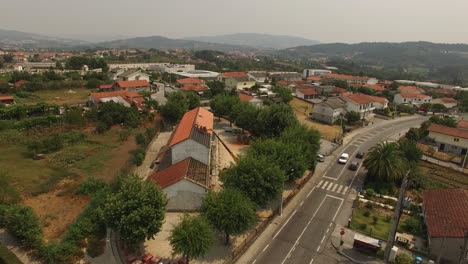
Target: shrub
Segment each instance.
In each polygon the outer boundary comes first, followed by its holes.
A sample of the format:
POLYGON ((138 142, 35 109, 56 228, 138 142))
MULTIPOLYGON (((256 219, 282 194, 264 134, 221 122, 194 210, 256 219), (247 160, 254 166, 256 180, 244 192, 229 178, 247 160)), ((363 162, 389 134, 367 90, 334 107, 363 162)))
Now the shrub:
POLYGON ((79 194, 94 194, 102 190, 108 186, 103 180, 92 177, 91 177, 81 184, 79 188, 77 189, 76 193, 79 194))
POLYGON ((7 208, 5 217, 4 217, 6 229, 14 235, 19 239, 26 245, 34 248, 41 245, 43 236, 41 228, 39 224, 39 220, 32 210, 31 208, 20 205, 13 205, 7 208))
POLYGON ((385 222, 389 223, 391 221, 392 217, 390 216, 386 216, 385 218, 385 222))
POLYGON ((370 211, 366 211, 362 214, 366 217, 369 217, 370 215, 370 211))
POLYGON ((146 148, 146 141, 147 143, 145 135, 143 133, 139 133, 135 135, 135 139, 137 144, 144 148, 145 146, 146 148))
POLYGON ((373 216, 373 225, 376 225, 378 222, 378 217, 377 216, 373 216))
POLYGON ((373 204, 369 202, 367 203, 366 203, 365 207, 368 209, 373 209, 373 204))
POLYGON ((119 133, 119 139, 122 141, 126 141, 128 138, 131 132, 131 130, 127 129, 123 129, 125 130, 121 130, 119 133))
POLYGON ((367 229, 367 224, 363 223, 359 225, 359 229, 364 231, 365 230, 367 229))
POLYGON ((416 235, 417 235, 421 234, 422 230, 421 229, 421 225, 419 221, 414 217, 412 217, 406 220, 405 220, 402 226, 402 229, 406 232, 416 235))
POLYGON ((137 166, 141 166, 145 158, 145 150, 141 148, 140 148, 136 151, 135 151, 133 159, 133 163, 137 166))
POLYGON ((375 195, 375 191, 371 188, 369 188, 366 190, 366 194, 369 196, 374 196, 375 195))
POLYGON ((395 263, 398 264, 412 264, 413 262, 412 258, 408 255, 404 253, 402 254, 398 254, 395 259, 395 263))

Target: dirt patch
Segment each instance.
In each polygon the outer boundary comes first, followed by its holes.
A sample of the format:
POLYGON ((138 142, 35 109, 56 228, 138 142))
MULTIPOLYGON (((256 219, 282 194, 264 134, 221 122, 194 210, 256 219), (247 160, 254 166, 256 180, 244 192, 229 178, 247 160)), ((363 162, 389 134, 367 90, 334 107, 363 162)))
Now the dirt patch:
POLYGON ((101 172, 97 173, 98 178, 102 179, 107 182, 111 182, 118 174, 121 170, 126 164, 132 155, 131 152, 137 149, 137 145, 134 139, 133 135, 128 138, 128 140, 122 143, 119 147, 115 148, 112 152, 112 157, 110 160, 106 161, 105 165, 101 171, 101 172))
POLYGON ((53 191, 36 196, 24 198, 23 203, 27 206, 31 207, 39 218, 43 229, 45 239, 50 240, 58 239, 66 231, 69 226, 89 203, 89 199, 87 196, 75 195, 70 190, 74 190, 79 183, 78 181, 73 181, 67 180, 61 182, 53 191))

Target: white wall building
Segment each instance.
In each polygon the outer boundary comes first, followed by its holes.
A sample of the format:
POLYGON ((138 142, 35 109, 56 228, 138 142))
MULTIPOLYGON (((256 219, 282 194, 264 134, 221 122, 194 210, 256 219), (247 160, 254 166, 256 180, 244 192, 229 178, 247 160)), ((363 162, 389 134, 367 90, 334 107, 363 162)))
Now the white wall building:
POLYGON ((396 94, 394 97, 393 103, 398 104, 407 104, 420 105, 426 103, 432 103, 432 97, 428 95, 422 94, 415 94, 403 93, 399 93, 401 94, 396 94))
POLYGON ((320 76, 326 74, 332 73, 332 71, 331 70, 317 69, 304 69, 303 72, 303 78, 306 79, 310 76, 320 76))

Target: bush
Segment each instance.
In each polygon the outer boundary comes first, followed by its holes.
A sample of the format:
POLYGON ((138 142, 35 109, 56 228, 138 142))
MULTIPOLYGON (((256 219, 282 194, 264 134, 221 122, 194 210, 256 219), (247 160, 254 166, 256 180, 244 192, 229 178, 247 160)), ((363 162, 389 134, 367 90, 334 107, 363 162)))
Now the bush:
POLYGON ((365 207, 368 209, 373 209, 373 204, 369 202, 367 203, 366 203, 365 207))
POLYGON ((119 139, 122 141, 126 141, 128 138, 131 132, 129 129, 123 129, 125 130, 121 130, 119 133, 119 139))
POLYGON ((139 133, 135 135, 135 139, 137 144, 142 147, 145 148, 147 143, 145 135, 143 133, 139 133))
POLYGON ((362 214, 366 217, 369 217, 370 215, 370 211, 366 211, 362 214))
POLYGON ((363 223, 359 225, 359 229, 364 231, 365 230, 367 229, 367 224, 363 223))
POLYGON ((378 217, 377 216, 373 216, 373 225, 376 225, 378 222, 378 217))
POLYGON ((366 190, 366 194, 369 196, 374 196, 375 195, 375 191, 371 188, 369 188, 366 190))
POLYGON ((137 166, 141 166, 145 158, 145 150, 141 148, 139 148, 134 154, 133 160, 132 160, 135 165, 137 166))
POLYGON ((32 210, 31 208, 20 205, 11 205, 5 212, 6 214, 4 218, 5 224, 6 229, 19 239, 23 243, 27 246, 35 248, 41 245, 43 236, 41 228, 39 222, 39 220, 32 210))
POLYGON ((398 264, 412 264, 413 262, 412 258, 408 255, 404 253, 402 254, 398 254, 395 259, 395 263, 398 264))
POLYGON ((385 222, 389 223, 392 219, 392 217, 390 216, 386 216, 385 218, 385 222))
POLYGON ((79 194, 94 194, 102 190, 108 186, 103 180, 92 177, 91 177, 81 184, 79 188, 77 189, 76 193, 79 194))
POLYGON ((406 232, 410 233, 414 235, 420 235, 422 231, 420 221, 417 219, 415 217, 418 217, 416 216, 408 219, 404 221, 403 226, 402 224, 402 229, 406 232))

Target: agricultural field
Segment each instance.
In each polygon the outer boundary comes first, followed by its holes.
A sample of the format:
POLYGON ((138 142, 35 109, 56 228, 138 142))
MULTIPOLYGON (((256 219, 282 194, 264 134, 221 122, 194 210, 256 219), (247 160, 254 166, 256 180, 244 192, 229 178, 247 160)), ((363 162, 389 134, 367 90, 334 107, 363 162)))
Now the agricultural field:
POLYGON ((458 171, 427 162, 421 160, 419 167, 422 171, 424 176, 427 181, 428 188, 459 188, 468 189, 468 175, 458 171))
POLYGON ((289 104, 293 109, 299 121, 303 124, 313 128, 319 131, 321 135, 321 137, 327 140, 332 141, 338 137, 340 133, 340 127, 336 125, 330 126, 332 125, 322 124, 318 122, 310 120, 308 117, 309 113, 311 113, 313 109, 313 105, 296 98, 292 98, 294 99, 289 102, 289 104))
POLYGON ((66 90, 62 89, 56 90, 44 90, 33 92, 29 92, 23 93, 25 97, 14 96, 17 104, 34 104, 38 103, 43 102, 51 104, 63 105, 67 104, 68 105, 83 104, 87 102, 88 95, 93 91, 89 89, 85 88, 75 88, 66 90))

